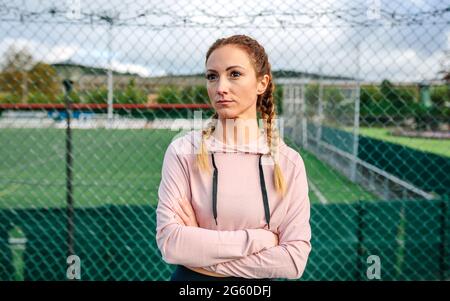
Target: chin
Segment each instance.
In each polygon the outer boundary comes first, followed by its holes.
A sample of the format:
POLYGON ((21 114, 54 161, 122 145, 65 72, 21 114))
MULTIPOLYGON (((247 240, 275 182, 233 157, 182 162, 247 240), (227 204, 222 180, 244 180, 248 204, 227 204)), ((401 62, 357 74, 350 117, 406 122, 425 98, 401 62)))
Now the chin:
POLYGON ((238 116, 238 114, 232 110, 224 109, 220 109, 215 111, 218 113, 220 119, 236 119, 238 116))

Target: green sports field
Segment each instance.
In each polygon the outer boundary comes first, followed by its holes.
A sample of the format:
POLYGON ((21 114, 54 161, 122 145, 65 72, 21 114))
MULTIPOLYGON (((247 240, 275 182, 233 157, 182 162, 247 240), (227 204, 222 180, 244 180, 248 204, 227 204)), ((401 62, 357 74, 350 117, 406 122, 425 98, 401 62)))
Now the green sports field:
MULTIPOLYGON (((157 192, 160 179, 160 174, 164 153, 171 140, 178 132, 167 130, 144 129, 140 130, 76 129, 72 131, 73 141, 73 193, 75 206, 98 206, 108 204, 120 205, 153 204, 157 203, 157 192)), ((0 208, 29 208, 66 206, 65 129, 0 129, 0 208)), ((296 148, 300 152, 305 162, 309 180, 328 202, 350 202, 358 200, 374 200, 378 198, 351 182, 328 166, 320 162, 314 155, 296 148)), ((314 191, 310 189, 311 202, 320 202, 314 191)), ((287 143, 295 147, 287 138, 287 143)))
MULTIPOLYGON (((359 129, 360 135, 381 140, 395 144, 403 145, 407 147, 421 151, 430 153, 446 157, 450 157, 450 139, 439 139, 411 137, 405 137, 395 136, 390 133, 395 128, 372 128, 362 127, 359 129)), ((350 132, 353 130, 350 128, 345 128, 346 131, 350 132)))

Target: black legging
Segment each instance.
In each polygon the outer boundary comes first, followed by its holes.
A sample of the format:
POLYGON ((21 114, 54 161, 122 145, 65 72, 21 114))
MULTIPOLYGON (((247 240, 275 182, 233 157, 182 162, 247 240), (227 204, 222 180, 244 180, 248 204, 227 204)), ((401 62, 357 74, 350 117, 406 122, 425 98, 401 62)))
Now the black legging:
POLYGON ((218 277, 210 276, 198 273, 187 268, 179 264, 171 276, 171 281, 269 281, 272 279, 250 279, 239 277, 218 277))

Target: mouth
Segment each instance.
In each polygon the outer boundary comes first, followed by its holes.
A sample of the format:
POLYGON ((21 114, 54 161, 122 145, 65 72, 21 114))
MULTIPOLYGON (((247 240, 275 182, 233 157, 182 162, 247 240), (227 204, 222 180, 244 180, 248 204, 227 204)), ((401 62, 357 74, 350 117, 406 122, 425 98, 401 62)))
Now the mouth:
POLYGON ((220 104, 228 104, 233 102, 233 100, 223 99, 219 100, 215 103, 220 104))

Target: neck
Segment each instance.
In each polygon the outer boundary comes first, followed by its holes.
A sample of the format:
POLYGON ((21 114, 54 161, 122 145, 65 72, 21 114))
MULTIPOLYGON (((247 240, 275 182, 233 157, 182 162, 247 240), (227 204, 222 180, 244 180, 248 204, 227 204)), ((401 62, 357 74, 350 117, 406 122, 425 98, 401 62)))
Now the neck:
POLYGON ((238 119, 219 119, 215 129, 212 135, 217 139, 223 143, 231 145, 236 145, 247 144, 251 143, 255 141, 259 138, 261 134, 260 130, 258 126, 258 122, 256 118, 250 119, 238 119))

